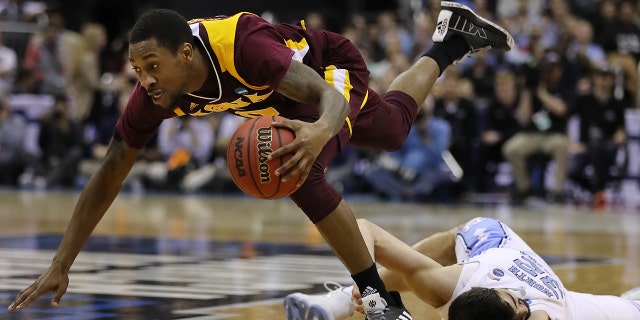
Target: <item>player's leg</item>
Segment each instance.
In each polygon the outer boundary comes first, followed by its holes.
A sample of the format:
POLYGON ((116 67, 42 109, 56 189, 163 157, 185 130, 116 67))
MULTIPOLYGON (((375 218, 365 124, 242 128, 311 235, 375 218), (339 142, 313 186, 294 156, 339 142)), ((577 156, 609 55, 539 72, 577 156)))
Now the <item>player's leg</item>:
POLYGON ((495 48, 501 50, 509 50, 513 45, 513 41, 510 35, 502 28, 482 18, 465 6, 446 1, 441 3, 441 10, 436 30, 433 36, 434 45, 407 70, 400 74, 390 85, 381 102, 368 104, 363 108, 355 121, 351 143, 358 146, 375 148, 390 151, 398 149, 404 141, 416 117, 418 107, 423 104, 437 79, 448 66, 468 54, 484 48, 495 48))
MULTIPOLYGON (((375 264, 365 243, 353 213, 351 209, 341 196, 324 178, 324 170, 332 159, 340 152, 339 138, 335 136, 328 142, 314 164, 307 179, 301 187, 291 195, 292 200, 303 210, 338 257, 350 272, 354 281, 358 286, 363 296, 372 295, 385 300, 387 307, 384 311, 388 319, 396 319, 396 315, 403 315, 406 311, 399 300, 388 293, 383 282, 380 278, 375 264)), ((293 316, 288 319, 298 319, 293 316)))
POLYGON ((513 40, 507 31, 495 24, 479 16, 466 6, 451 2, 442 1, 436 29, 433 35, 434 45, 410 68, 395 79, 390 85, 388 91, 401 91, 411 96, 419 106, 424 102, 438 76, 450 65, 470 53, 486 48, 494 48, 500 50, 510 50, 514 44, 513 40))

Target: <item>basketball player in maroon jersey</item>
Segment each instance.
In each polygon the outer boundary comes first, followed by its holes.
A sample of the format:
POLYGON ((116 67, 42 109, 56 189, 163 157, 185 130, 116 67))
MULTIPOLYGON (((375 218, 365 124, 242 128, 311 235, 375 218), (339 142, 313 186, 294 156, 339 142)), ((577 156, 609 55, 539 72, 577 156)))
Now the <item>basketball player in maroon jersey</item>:
POLYGON ((52 302, 55 307, 68 286, 68 270, 87 239, 118 193, 140 150, 151 137, 164 119, 179 116, 200 116, 215 112, 231 112, 240 116, 279 115, 289 119, 275 124, 292 129, 297 137, 292 143, 272 153, 272 159, 291 152, 294 156, 276 171, 285 181, 301 174, 301 187, 290 196, 314 224, 352 275, 363 296, 377 295, 383 306, 367 311, 367 319, 412 319, 397 295, 387 292, 367 249, 351 209, 337 192, 324 179, 324 169, 347 143, 384 150, 395 150, 403 144, 418 110, 438 77, 450 64, 477 50, 489 47, 507 51, 514 45, 511 36, 500 27, 478 16, 467 7, 451 2, 442 2, 438 25, 433 36, 434 45, 406 71, 390 84, 388 92, 379 94, 368 88, 369 71, 357 48, 346 37, 330 32, 306 28, 303 20, 299 25, 272 24, 251 13, 240 13, 232 16, 188 21, 174 11, 160 9, 147 12, 136 22, 129 36, 129 60, 137 75, 138 82, 118 123, 104 163, 92 177, 81 194, 68 227, 51 265, 33 284, 21 292, 8 309, 21 310, 42 294, 54 292, 52 302))

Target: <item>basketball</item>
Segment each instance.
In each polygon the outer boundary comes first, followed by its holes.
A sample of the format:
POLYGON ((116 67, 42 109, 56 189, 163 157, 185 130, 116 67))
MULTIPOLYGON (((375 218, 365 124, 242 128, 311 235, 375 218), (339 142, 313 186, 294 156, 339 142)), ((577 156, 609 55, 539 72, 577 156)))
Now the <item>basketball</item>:
POLYGON ((251 196, 263 199, 277 199, 288 196, 296 190, 296 184, 300 177, 294 178, 285 182, 281 181, 279 177, 275 175, 275 170, 291 158, 292 154, 285 155, 277 159, 267 160, 267 156, 275 150, 293 141, 295 137, 294 132, 286 128, 272 127, 271 123, 285 119, 280 116, 260 116, 244 122, 236 131, 230 141, 227 152, 227 164, 232 178, 235 183, 242 191, 251 196))

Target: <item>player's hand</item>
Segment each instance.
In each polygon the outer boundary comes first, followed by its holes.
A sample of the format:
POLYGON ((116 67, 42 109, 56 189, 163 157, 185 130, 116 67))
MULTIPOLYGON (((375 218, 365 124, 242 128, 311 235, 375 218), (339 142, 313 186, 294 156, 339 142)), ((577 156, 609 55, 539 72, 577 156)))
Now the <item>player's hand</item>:
POLYGON ((311 123, 295 120, 287 119, 273 123, 273 127, 283 127, 288 128, 294 132, 295 138, 291 143, 280 148, 274 151, 269 155, 269 159, 275 159, 284 155, 291 153, 293 154, 291 158, 276 170, 276 175, 280 176, 284 182, 300 175, 297 186, 300 186, 306 179, 311 169, 313 164, 327 142, 331 137, 329 132, 317 122, 311 123))
POLYGON ((39 297, 43 295, 43 294, 54 293, 51 303, 53 307, 57 307, 62 296, 67 290, 69 280, 67 271, 55 265, 51 265, 48 270, 39 277, 35 282, 25 289, 21 291, 8 308, 9 311, 20 310, 28 306, 39 297))
POLYGON ((362 302, 362 297, 360 292, 358 286, 354 284, 353 286, 351 299, 356 311, 362 314, 364 314, 364 310, 362 302))

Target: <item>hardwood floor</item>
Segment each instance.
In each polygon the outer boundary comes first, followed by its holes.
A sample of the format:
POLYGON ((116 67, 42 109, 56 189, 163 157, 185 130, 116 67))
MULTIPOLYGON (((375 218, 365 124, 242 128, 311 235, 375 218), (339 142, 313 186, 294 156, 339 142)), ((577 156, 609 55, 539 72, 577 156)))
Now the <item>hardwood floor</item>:
MULTIPOLYGON (((288 201, 261 201, 245 197, 189 196, 155 194, 139 195, 122 194, 116 200, 94 232, 72 269, 69 290, 58 309, 51 309, 46 298, 41 299, 29 310, 10 314, 0 308, 0 319, 285 319, 281 299, 292 291, 323 292, 323 281, 350 282, 349 275, 325 244, 322 238, 297 207, 288 201)), ((476 216, 490 216, 504 220, 551 264, 568 289, 599 294, 619 294, 640 284, 640 215, 636 210, 621 207, 598 211, 567 205, 541 205, 525 208, 513 208, 506 205, 425 205, 376 202, 364 199, 349 199, 358 217, 370 219, 410 244, 434 232, 450 228, 476 216)), ((48 266, 74 207, 78 194, 63 192, 21 192, 6 190, 0 192, 0 305, 6 307, 20 289, 24 288, 48 266)), ((410 294, 404 294, 403 298, 416 319, 439 319, 430 308, 410 294)), ((360 314, 349 319, 363 319, 360 314)))

